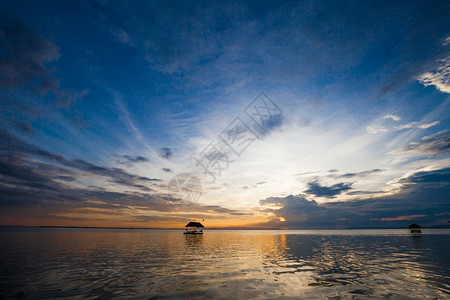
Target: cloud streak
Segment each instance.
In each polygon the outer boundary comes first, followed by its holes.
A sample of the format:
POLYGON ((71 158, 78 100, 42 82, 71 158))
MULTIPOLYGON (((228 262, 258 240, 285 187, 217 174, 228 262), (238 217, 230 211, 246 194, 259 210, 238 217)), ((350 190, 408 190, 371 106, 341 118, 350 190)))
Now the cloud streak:
MULTIPOLYGON (((219 206, 188 202, 157 191, 162 180, 129 173, 122 169, 104 167, 79 159, 68 159, 60 154, 46 151, 19 139, 5 131, 0 131, 0 197, 1 217, 6 218, 11 218, 26 212, 27 218, 33 220, 45 219, 55 221, 86 222, 99 219, 106 223, 110 220, 134 223, 154 220, 163 221, 170 226, 170 222, 183 222, 186 218, 186 214, 193 214, 207 218, 222 216, 244 216, 250 214, 244 212, 219 206), (87 185, 86 183, 96 182, 107 187, 87 185), (117 185, 126 187, 126 190, 120 189, 117 185), (113 183, 115 187, 111 189, 109 183, 113 183), (32 208, 40 208, 33 212, 32 208)), ((122 160, 135 162, 147 162, 146 158, 121 155, 122 160)))
POLYGON ((393 132, 408 129, 416 128, 423 129, 427 129, 432 127, 440 123, 440 121, 436 121, 428 123, 416 122, 412 122, 396 126, 392 128, 388 128, 383 126, 374 125, 370 125, 366 127, 367 132, 373 134, 382 133, 393 132))
POLYGON ((427 72, 419 76, 418 80, 425 86, 434 86, 438 90, 444 93, 450 94, 450 58, 447 58, 440 61, 440 64, 437 70, 431 72, 427 72))
POLYGON ((89 175, 94 175, 104 177, 115 183, 131 187, 142 189, 147 191, 151 190, 147 185, 154 182, 161 181, 160 179, 131 174, 122 169, 114 168, 110 168, 99 166, 81 159, 68 159, 60 154, 46 151, 19 139, 5 131, 0 131, 0 137, 3 141, 0 145, 0 151, 5 155, 13 156, 24 155, 41 158, 51 162, 83 172, 89 175))
POLYGON ((450 155, 450 133, 445 132, 434 135, 425 137, 419 142, 411 142, 408 146, 397 149, 390 152, 392 154, 414 154, 425 155, 446 156, 450 155))
POLYGON ((383 119, 390 119, 394 121, 399 121, 402 119, 398 116, 393 114, 388 114, 384 116, 383 119))
POLYGON ((112 155, 117 158, 116 162, 119 164, 123 164, 130 165, 137 163, 145 163, 151 161, 147 158, 142 156, 138 156, 122 155, 114 154, 116 155, 112 155))

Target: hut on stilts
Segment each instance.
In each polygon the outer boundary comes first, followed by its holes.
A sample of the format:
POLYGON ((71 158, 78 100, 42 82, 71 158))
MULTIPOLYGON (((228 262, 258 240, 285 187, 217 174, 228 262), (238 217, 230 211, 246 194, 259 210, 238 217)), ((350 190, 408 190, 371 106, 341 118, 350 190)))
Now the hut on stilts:
POLYGON ((185 226, 186 228, 183 234, 203 234, 203 230, 204 226, 199 222, 190 222, 185 226))
POLYGON ((416 224, 413 224, 409 225, 410 232, 413 233, 421 233, 421 226, 420 226, 416 224))

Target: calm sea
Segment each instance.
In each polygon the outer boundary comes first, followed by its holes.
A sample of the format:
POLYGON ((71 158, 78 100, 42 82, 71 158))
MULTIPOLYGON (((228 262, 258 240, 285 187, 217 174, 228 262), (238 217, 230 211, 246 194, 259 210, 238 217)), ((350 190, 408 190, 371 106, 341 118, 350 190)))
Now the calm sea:
POLYGON ((182 231, 154 230, 47 229, 42 228, 0 228, 0 299, 41 299, 66 297, 72 299, 108 299, 113 298, 160 299, 182 298, 189 299, 246 299, 250 298, 269 299, 443 299, 450 299, 450 229, 424 229, 422 235, 412 235, 406 230, 264 231, 206 231, 203 236, 183 235, 182 231))

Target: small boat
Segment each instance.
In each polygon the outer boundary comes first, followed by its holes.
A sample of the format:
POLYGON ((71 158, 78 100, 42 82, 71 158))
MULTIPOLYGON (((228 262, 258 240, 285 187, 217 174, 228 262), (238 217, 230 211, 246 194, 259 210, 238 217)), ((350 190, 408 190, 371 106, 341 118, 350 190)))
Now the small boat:
POLYGON ((409 226, 410 232, 411 233, 421 233, 421 226, 420 226, 416 224, 412 224, 409 226))
POLYGON ((184 227, 186 227, 186 231, 185 229, 184 234, 203 234, 203 230, 204 226, 199 222, 190 222, 184 227))

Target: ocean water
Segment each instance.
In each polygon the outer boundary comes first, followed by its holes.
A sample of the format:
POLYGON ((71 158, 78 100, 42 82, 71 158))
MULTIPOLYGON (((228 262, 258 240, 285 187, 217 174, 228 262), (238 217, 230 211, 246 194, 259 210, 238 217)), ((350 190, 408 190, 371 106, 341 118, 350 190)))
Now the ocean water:
POLYGON ((233 231, 206 230, 205 235, 183 235, 182 231, 164 230, 111 230, 88 229, 22 228, 0 228, 0 299, 45 299, 56 298, 87 299, 253 299, 450 299, 450 229, 424 229, 422 235, 412 235, 406 230, 366 230, 233 231))

